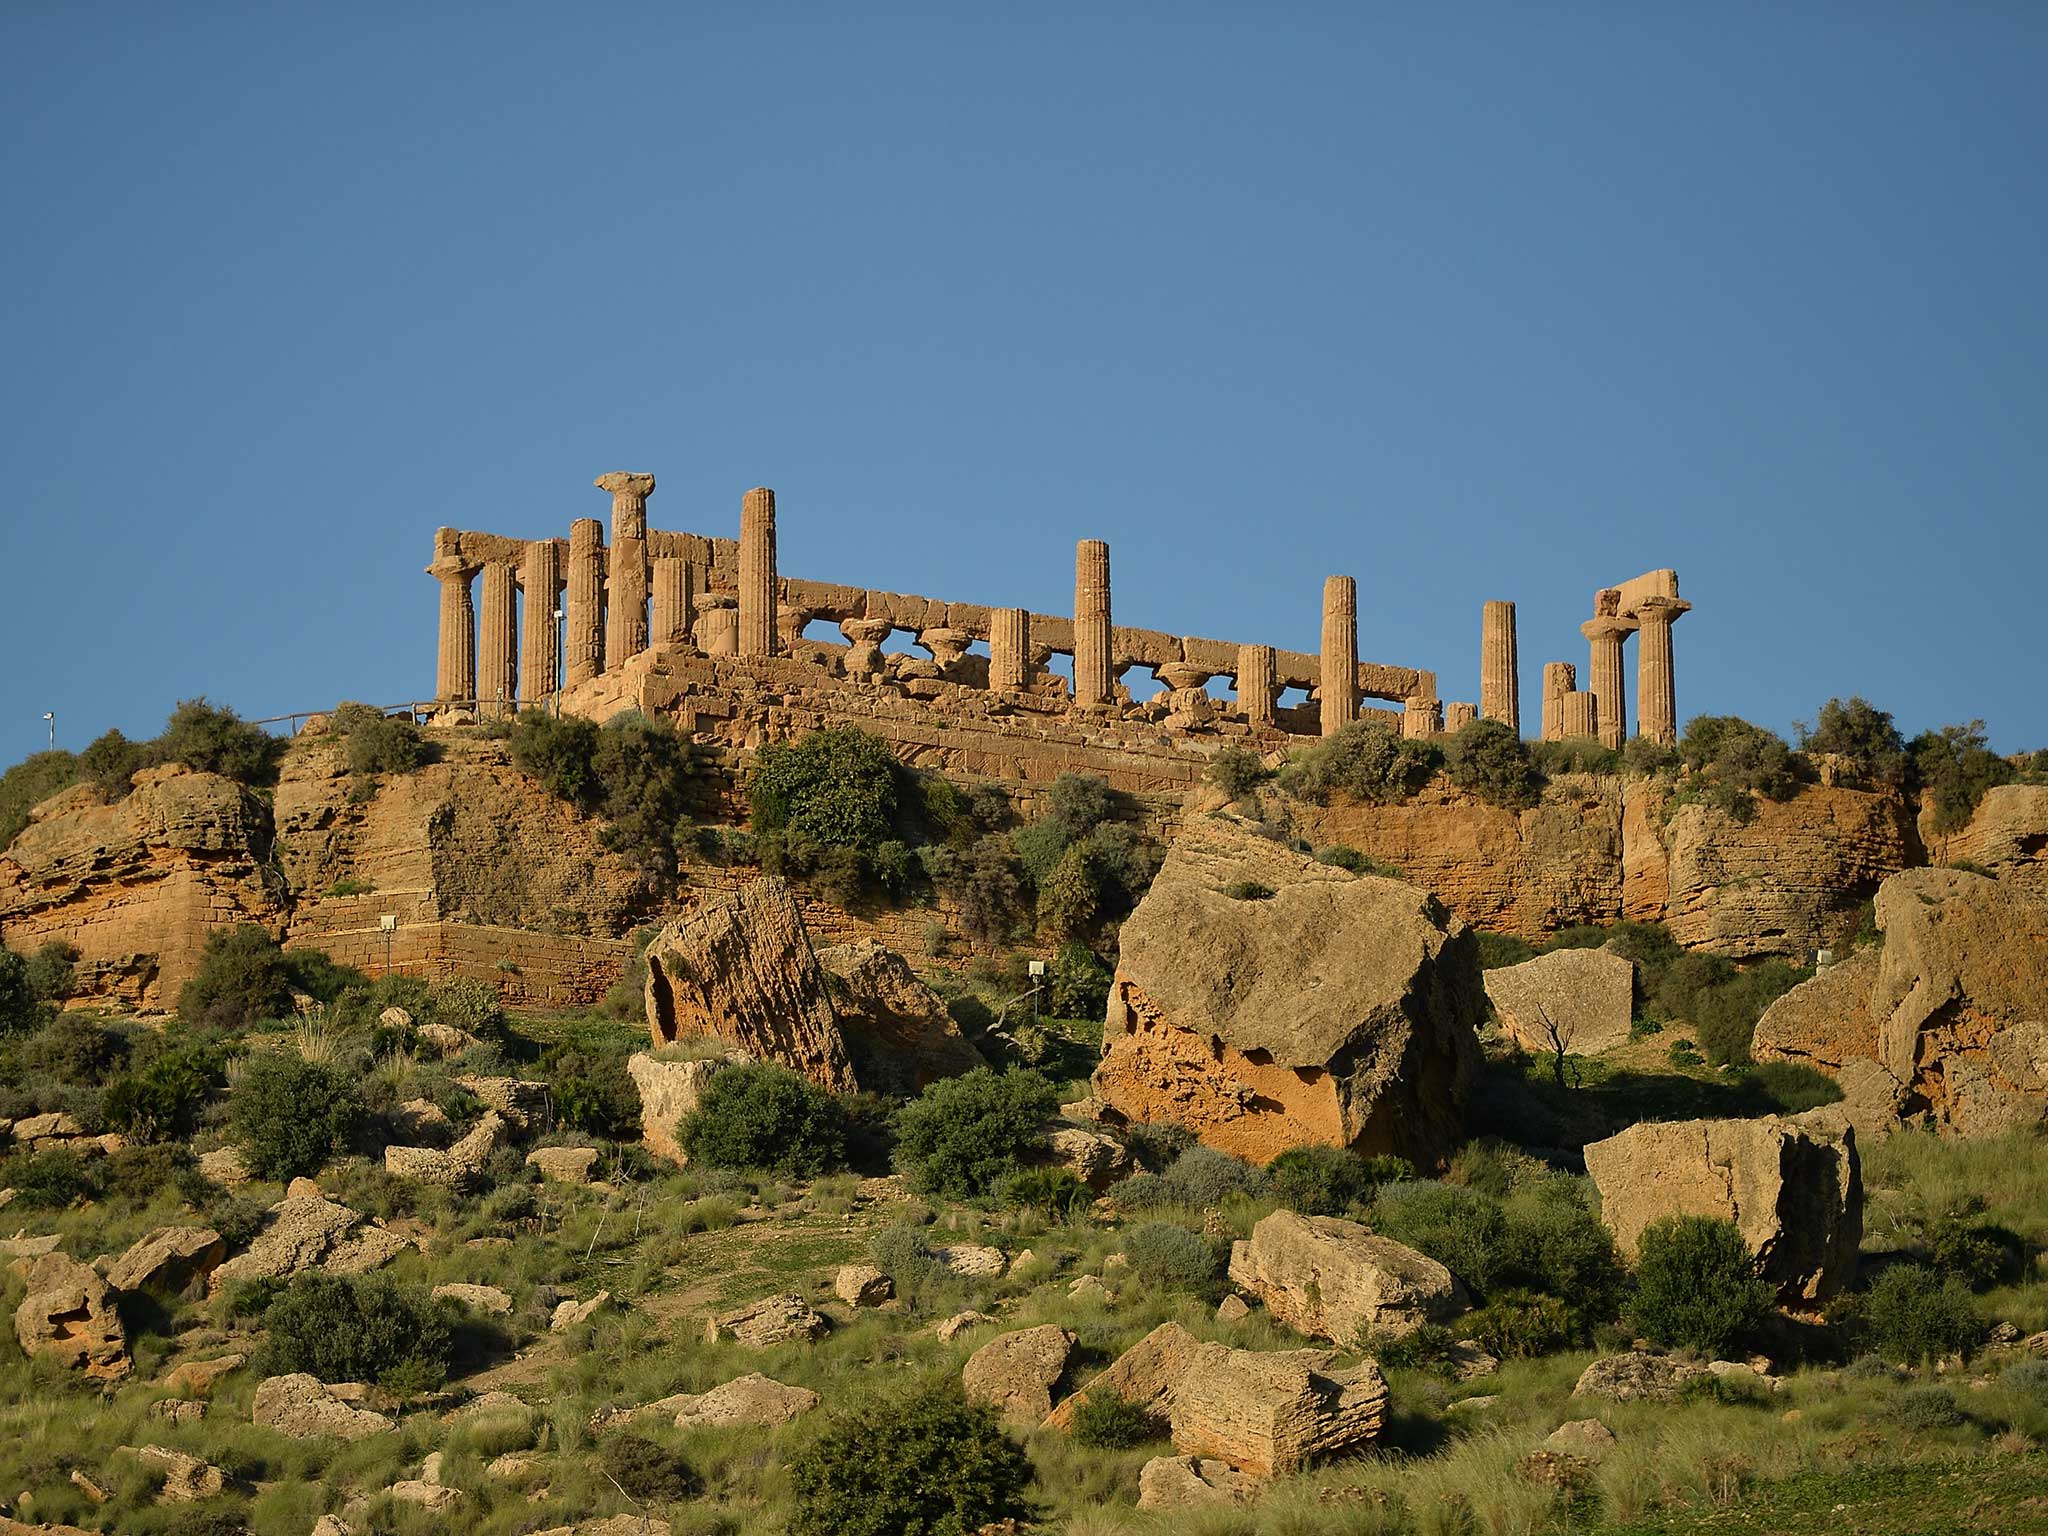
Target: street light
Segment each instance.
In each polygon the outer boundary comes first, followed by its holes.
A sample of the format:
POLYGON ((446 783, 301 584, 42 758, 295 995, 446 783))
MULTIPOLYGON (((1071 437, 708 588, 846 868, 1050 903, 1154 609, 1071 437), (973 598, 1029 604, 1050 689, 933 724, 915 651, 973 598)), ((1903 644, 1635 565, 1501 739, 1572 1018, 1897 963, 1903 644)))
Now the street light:
POLYGON ((49 725, 50 748, 53 752, 56 747, 54 724, 54 711, 46 711, 42 717, 49 725))
POLYGON ((390 976, 392 968, 392 938, 398 923, 397 915, 393 914, 380 915, 380 928, 384 935, 386 950, 385 976, 390 976))

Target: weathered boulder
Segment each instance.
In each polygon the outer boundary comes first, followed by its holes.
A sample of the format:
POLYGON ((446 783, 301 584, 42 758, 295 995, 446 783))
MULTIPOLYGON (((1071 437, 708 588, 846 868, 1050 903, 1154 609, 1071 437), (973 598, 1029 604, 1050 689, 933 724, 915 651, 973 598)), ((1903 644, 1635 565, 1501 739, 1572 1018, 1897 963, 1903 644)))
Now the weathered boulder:
POLYGON ((546 1129, 549 1112, 549 1089, 547 1083, 506 1076, 465 1075, 457 1079, 458 1085, 470 1092, 490 1110, 496 1113, 507 1127, 522 1135, 546 1129))
POLYGON ((1759 1260, 1759 1271, 1786 1304, 1826 1299, 1853 1279, 1862 1232, 1863 1191, 1853 1129, 1820 1119, 1765 1117, 1758 1119, 1642 1123, 1585 1148, 1586 1167, 1600 1192, 1602 1217, 1625 1256, 1632 1258, 1645 1227, 1673 1214, 1709 1216, 1733 1222, 1759 1260))
POLYGON ((223 1491, 226 1481, 221 1469, 183 1451, 156 1445, 146 1445, 136 1449, 135 1456, 148 1468, 163 1475, 157 1496, 159 1502, 196 1502, 215 1497, 223 1491))
POLYGON ((162 1227, 140 1239, 108 1267, 106 1280, 114 1290, 124 1292, 144 1291, 174 1296, 208 1275, 226 1258, 226 1246, 219 1233, 205 1227, 162 1227))
POLYGON ((353 1441, 394 1428, 392 1421, 382 1415, 353 1405, 334 1389, 308 1374, 295 1373, 265 1379, 256 1389, 252 1409, 253 1422, 293 1439, 332 1438, 353 1441))
POLYGON ((404 1145, 444 1147, 455 1138, 453 1123, 445 1112, 431 1100, 416 1098, 402 1104, 389 1115, 394 1140, 404 1145))
POLYGON ((1572 1396, 1602 1398, 1620 1402, 1674 1402, 1687 1382, 1712 1374, 1705 1365, 1671 1356, 1637 1350, 1595 1360, 1585 1369, 1575 1385, 1572 1396))
POLYGON ((1605 949, 1576 948, 1556 950, 1515 965, 1496 968, 1483 973, 1484 988, 1503 1030, 1528 1050, 1546 1054, 1560 1048, 1569 1054, 1591 1055, 1628 1043, 1633 1016, 1634 964, 1624 956, 1605 949))
POLYGON ((1052 1122, 1047 1131, 1047 1162, 1062 1168, 1091 1189, 1102 1190, 1133 1171, 1133 1161, 1128 1148, 1121 1139, 1098 1124, 1081 1122, 1068 1118, 1061 1118, 1052 1122))
POLYGON ((592 1183, 593 1171, 602 1157, 597 1148, 585 1146, 552 1146, 536 1149, 527 1155, 526 1163, 539 1169, 544 1178, 558 1182, 580 1185, 592 1183))
POLYGON ((687 1155, 676 1136, 680 1119, 696 1108, 707 1082, 732 1062, 716 1058, 674 1061, 659 1059, 647 1053, 634 1053, 628 1060, 627 1069, 640 1095, 642 1110, 642 1145, 652 1155, 664 1158, 679 1166, 687 1166, 687 1155))
POLYGON ((197 1159, 199 1171, 209 1181, 230 1189, 237 1188, 249 1182, 252 1176, 240 1151, 233 1147, 220 1147, 202 1154, 197 1159))
POLYGON ((436 1299, 449 1299, 473 1310, 496 1316, 509 1316, 514 1305, 511 1296, 500 1288, 488 1285, 450 1282, 432 1286, 431 1296, 436 1299))
POLYGON ((975 1351, 964 1365, 963 1382, 968 1400, 992 1404, 1005 1420, 1035 1425, 1051 1411, 1053 1390, 1064 1374, 1076 1337, 1060 1326, 1049 1324, 999 1335, 975 1351))
POLYGON ((708 1344, 727 1337, 747 1346, 759 1348, 792 1341, 811 1341, 822 1336, 829 1327, 828 1321, 796 1293, 779 1293, 741 1307, 715 1315, 706 1322, 705 1339, 708 1344))
POLYGON ((1565 1422, 1550 1433, 1543 1443, 1552 1451, 1578 1456, 1589 1462, 1597 1462, 1616 1446, 1617 1440, 1613 1432, 1599 1419, 1590 1418, 1565 1422))
POLYGON ((990 1245, 972 1244, 938 1245, 931 1250, 933 1256, 952 1274, 965 1278, 992 1278, 1003 1274, 1007 1266, 1002 1251, 990 1245))
POLYGON ((914 974, 905 958, 871 939, 817 950, 816 960, 823 969, 832 1007, 859 1083, 868 1090, 911 1096, 938 1079, 960 1075, 987 1064, 982 1056, 962 1035, 942 1000, 914 974))
POLYGON ((1275 1318, 1307 1336, 1325 1338, 1348 1349, 1367 1336, 1407 1334, 1426 1323, 1444 1323, 1467 1308, 1463 1288, 1444 1265, 1410 1248, 1375 1234, 1356 1222, 1330 1217, 1307 1217, 1282 1209, 1258 1221, 1249 1239, 1233 1243, 1229 1269, 1230 1281, 1259 1298, 1275 1318))
POLYGON ((852 1093, 859 1085, 819 966, 788 884, 778 877, 750 880, 735 893, 713 896, 662 928, 647 948, 645 998, 650 1035, 657 1046, 685 1038, 708 1037, 726 1042, 758 1060, 779 1062, 834 1093, 852 1093))
POLYGON ((211 1359, 187 1361, 172 1369, 163 1379, 163 1387, 181 1397, 202 1398, 209 1396, 214 1386, 222 1379, 248 1362, 243 1353, 231 1353, 211 1359))
POLYGON ((285 1278, 307 1268, 318 1267, 337 1273, 363 1273, 387 1263, 411 1245, 405 1238, 365 1219, 361 1214, 318 1195, 289 1198, 272 1207, 266 1225, 246 1250, 216 1267, 207 1280, 212 1292, 238 1281, 285 1278))
POLYGON ((1430 1166, 1463 1138, 1462 1108, 1479 1057, 1474 1029, 1483 997, 1473 936, 1431 894, 1398 881, 1357 875, 1300 855, 1229 818, 1201 816, 1186 824, 1149 891, 1120 931, 1120 960, 1108 1003, 1103 1057, 1094 1075, 1094 1093, 1126 1120, 1178 1122, 1210 1145, 1263 1163, 1290 1146, 1313 1142, 1395 1153, 1430 1166), (1273 891, 1263 899, 1237 899, 1232 889, 1273 891))
POLYGON ((14 1313, 15 1336, 25 1355, 48 1357, 95 1380, 112 1382, 126 1377, 132 1368, 125 1331, 107 1282, 89 1266, 56 1251, 35 1259, 27 1271, 27 1294, 14 1313))
POLYGON ((1387 1386, 1375 1362, 1367 1360, 1347 1368, 1337 1368, 1335 1351, 1256 1352, 1203 1344, 1169 1396, 1172 1442, 1183 1454, 1223 1460, 1241 1471, 1265 1479, 1297 1470, 1315 1457, 1349 1450, 1375 1439, 1383 1427, 1388 1400, 1387 1386))
POLYGON ((732 1425, 773 1428, 814 1409, 821 1400, 819 1394, 808 1389, 785 1385, 758 1373, 750 1373, 697 1396, 687 1395, 674 1399, 676 1428, 732 1425))
POLYGON ((590 1319, 610 1301, 611 1293, 607 1290, 601 1290, 586 1300, 579 1301, 573 1298, 564 1299, 557 1304, 551 1315, 550 1327, 552 1332, 565 1332, 590 1319))
POLYGON ((834 1294, 848 1306, 860 1309, 876 1307, 893 1298, 894 1291, 892 1279, 873 1264, 850 1264, 841 1267, 835 1275, 834 1294))
POLYGON ((394 1176, 451 1188, 465 1187, 481 1177, 492 1155, 508 1138, 508 1124, 495 1109, 487 1111, 472 1129, 447 1148, 386 1146, 384 1155, 385 1171, 394 1176))
POLYGON ((1109 1395, 1149 1411, 1163 1421, 1167 1416, 1166 1404, 1172 1389, 1205 1346, 1182 1326, 1171 1322, 1160 1325, 1058 1404, 1044 1419, 1046 1427, 1070 1431, 1079 1408, 1094 1396, 1109 1395))
POLYGON ((1258 1478, 1236 1470, 1225 1461, 1188 1456, 1158 1457, 1148 1460, 1140 1471, 1140 1490, 1137 1506, 1140 1510, 1167 1511, 1249 1502, 1261 1485, 1258 1478))
POLYGON ((941 1342, 949 1343, 969 1328, 996 1321, 990 1315, 974 1310, 967 1310, 955 1314, 934 1325, 932 1330, 941 1342))

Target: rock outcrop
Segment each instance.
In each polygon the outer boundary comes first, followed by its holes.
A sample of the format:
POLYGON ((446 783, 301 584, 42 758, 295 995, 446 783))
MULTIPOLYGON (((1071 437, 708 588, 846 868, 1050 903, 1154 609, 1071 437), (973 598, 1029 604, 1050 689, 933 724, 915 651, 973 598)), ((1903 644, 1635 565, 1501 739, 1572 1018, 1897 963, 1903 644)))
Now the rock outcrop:
POLYGON ((1605 949, 1560 949, 1512 966, 1499 967, 1482 973, 1485 990, 1503 1030, 1528 1050, 1544 1054, 1560 1048, 1571 1054, 1591 1055, 1627 1043, 1632 1025, 1635 982, 1633 961, 1605 949))
POLYGON ((26 1273, 27 1294, 14 1313, 15 1338, 26 1356, 45 1357, 97 1381, 112 1382, 126 1377, 132 1369, 125 1330, 107 1282, 93 1268, 56 1251, 33 1260, 26 1273))
POLYGON ((1190 1456, 1152 1458, 1141 1469, 1137 1508, 1148 1511, 1169 1511, 1248 1502, 1261 1486, 1257 1478, 1232 1468, 1227 1462, 1190 1456))
POLYGON ((481 1177, 493 1153, 506 1141, 510 1131, 497 1110, 487 1110, 475 1126, 448 1148, 387 1146, 384 1155, 385 1171, 392 1176, 450 1188, 470 1186, 481 1177))
POLYGON ((1673 1402, 1688 1382, 1713 1374, 1705 1364, 1639 1350, 1597 1359, 1585 1368, 1574 1387, 1573 1396, 1605 1399, 1618 1402, 1673 1402))
POLYGON ((1373 1335, 1404 1335, 1427 1323, 1445 1323, 1467 1308, 1463 1289, 1443 1264, 1353 1222, 1337 1218, 1308 1217, 1280 1209, 1257 1222, 1249 1239, 1234 1242, 1229 1267, 1230 1281, 1261 1300, 1274 1317, 1305 1336, 1325 1338, 1346 1349, 1373 1335))
POLYGON ((1463 1138, 1462 1107, 1479 1057, 1474 1032, 1482 997, 1474 939, 1432 896, 1398 881, 1354 874, 1301 856, 1229 818, 1206 815, 1186 826, 1145 898, 1124 925, 1094 1090, 1111 1109, 1128 1120, 1178 1122, 1208 1144, 1262 1163, 1290 1146, 1314 1142, 1401 1154, 1427 1167, 1463 1138))
POLYGON ((1853 1129, 1773 1116, 1752 1120, 1645 1122, 1585 1148, 1586 1168, 1600 1191, 1602 1217, 1625 1256, 1633 1258, 1641 1234, 1653 1221, 1675 1215, 1710 1216, 1735 1223, 1758 1260, 1759 1272, 1787 1305, 1827 1299, 1853 1279, 1862 1232, 1863 1191, 1853 1129))
POLYGON ((2004 785, 1987 790, 1967 826, 1937 843, 1934 856, 1944 864, 1969 863, 1988 871, 2001 882, 2035 899, 2048 902, 2048 785, 2004 785))
POLYGON ((830 1001, 858 1079, 867 1090, 911 1097, 934 1081, 963 1074, 987 1064, 979 1052, 965 1040, 941 999, 916 976, 902 956, 871 939, 817 950, 816 959, 825 972, 830 1001))
POLYGON ((780 1062, 834 1093, 851 1093, 859 1086, 820 968, 787 883, 777 877, 747 882, 735 894, 714 896, 661 929, 646 951, 645 1001, 650 1032, 657 1046, 685 1038, 715 1038, 759 1060, 780 1062))
POLYGON ((1064 1374, 1076 1337, 1060 1326, 1049 1324, 1002 1334, 977 1349, 967 1360, 962 1374, 968 1401, 992 1404, 1006 1421, 1035 1425, 1051 1411, 1053 1391, 1064 1374))

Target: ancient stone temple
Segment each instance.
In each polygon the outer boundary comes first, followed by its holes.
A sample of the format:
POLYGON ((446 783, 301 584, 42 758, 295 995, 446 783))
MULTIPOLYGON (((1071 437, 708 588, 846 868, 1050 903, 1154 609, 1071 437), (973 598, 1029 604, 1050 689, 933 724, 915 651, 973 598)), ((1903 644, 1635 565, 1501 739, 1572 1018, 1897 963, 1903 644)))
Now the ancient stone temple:
MULTIPOLYGON (((889 739, 907 760, 1026 780, 1079 769, 1134 788, 1165 788, 1198 777, 1205 758, 1233 739, 1270 752, 1373 715, 1407 737, 1434 737, 1481 716, 1521 729, 1514 603, 1484 604, 1479 705, 1440 700, 1435 672, 1359 659, 1358 581, 1330 575, 1321 589, 1319 653, 1119 626, 1113 620, 1110 549, 1102 540, 1078 541, 1072 617, 876 590, 782 574, 773 490, 758 487, 743 494, 736 539, 650 528, 653 474, 613 472, 594 481, 611 498, 611 524, 579 517, 565 539, 528 539, 442 527, 428 571, 440 585, 436 697, 448 711, 489 715, 532 703, 601 720, 629 707, 670 718, 699 740, 745 748, 833 723, 856 723, 889 739), (1143 671, 1158 686, 1138 699, 1125 679, 1143 671)), ((1544 668, 1543 735, 1591 734, 1618 744, 1625 724, 1621 648, 1628 634, 1640 634, 1637 713, 1643 735, 1675 740, 1670 623, 1690 606, 1677 600, 1675 575, 1663 570, 1602 591, 1585 633, 1593 646, 1590 690, 1579 692, 1570 662, 1544 668)))

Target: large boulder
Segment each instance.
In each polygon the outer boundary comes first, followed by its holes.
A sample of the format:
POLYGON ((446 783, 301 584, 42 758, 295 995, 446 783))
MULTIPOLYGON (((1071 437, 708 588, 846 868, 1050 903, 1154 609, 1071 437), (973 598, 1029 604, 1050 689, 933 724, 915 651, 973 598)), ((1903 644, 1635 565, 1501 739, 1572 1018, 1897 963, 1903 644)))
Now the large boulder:
POLYGON ((110 1382, 125 1378, 132 1369, 125 1331, 109 1286, 96 1270, 61 1253, 52 1252, 34 1260, 27 1272, 27 1294, 14 1313, 15 1336, 25 1355, 48 1357, 95 1380, 110 1382))
POLYGON ((682 1118, 697 1107, 704 1089, 712 1077, 732 1063, 726 1059, 713 1057, 688 1060, 667 1060, 645 1053, 635 1053, 628 1059, 627 1069, 640 1095, 643 1147, 652 1155, 669 1160, 678 1166, 687 1166, 687 1156, 676 1134, 682 1118))
POLYGON ((234 1282, 283 1278, 315 1266, 335 1273, 362 1273, 383 1266, 411 1245, 409 1241, 349 1208, 312 1194, 287 1198, 271 1208, 266 1225, 246 1250, 216 1267, 208 1277, 209 1291, 217 1291, 234 1282))
POLYGON ((256 1389, 252 1409, 253 1422, 292 1439, 329 1438, 354 1441, 394 1428, 391 1419, 348 1402, 341 1393, 309 1374, 294 1373, 265 1379, 256 1389))
POLYGON ((702 1395, 683 1395, 671 1400, 675 1409, 674 1424, 680 1428, 740 1425, 766 1429, 776 1427, 814 1409, 821 1400, 818 1392, 783 1384, 754 1372, 721 1385, 702 1395))
POLYGON ((1148 1411, 1163 1422, 1167 1417, 1167 1404, 1171 1390, 1206 1346, 1180 1324, 1169 1322, 1160 1325, 1061 1402, 1043 1420, 1047 1427, 1070 1431, 1077 1411, 1092 1397, 1108 1395, 1148 1411))
POLYGON ((1633 1258, 1642 1232, 1654 1221, 1674 1215, 1711 1216, 1734 1223, 1759 1261, 1759 1271, 1788 1305, 1830 1297, 1853 1278, 1862 1232, 1863 1193, 1853 1128, 1822 1118, 1771 1118, 1641 1123, 1584 1149, 1586 1168, 1600 1191, 1602 1217, 1625 1256, 1633 1258))
POLYGON ((1149 1459, 1141 1470, 1137 1508, 1143 1511, 1169 1511, 1248 1502, 1262 1486, 1257 1478, 1234 1469, 1225 1461, 1188 1456, 1174 1456, 1149 1459))
POLYGON ((1485 990, 1503 1030, 1528 1050, 1548 1054, 1560 1048, 1569 1054, 1590 1055, 1628 1043, 1633 1018, 1634 964, 1626 957, 1605 949, 1576 948, 1556 950, 1515 965, 1495 968, 1482 973, 1485 990))
POLYGON ((1281 1209, 1258 1221, 1249 1239, 1233 1243, 1229 1279, 1264 1302, 1274 1317, 1299 1332, 1350 1348, 1369 1335, 1404 1335, 1427 1323, 1444 1323, 1466 1309, 1463 1289, 1443 1264, 1351 1221, 1327 1217, 1307 1217, 1281 1209))
POLYGON ((140 1239, 111 1264, 105 1276, 113 1290, 175 1296, 194 1283, 210 1275, 226 1257, 226 1246, 219 1233, 207 1228, 181 1226, 160 1228, 140 1239))
POLYGON ((1051 1411, 1053 1391, 1065 1373, 1076 1336, 1058 1325, 1049 1324, 1002 1334, 975 1350, 963 1368, 963 1385, 969 1401, 991 1403, 1006 1420, 1029 1425, 1042 1420, 1051 1411))
POLYGON ((1587 1366, 1575 1384, 1572 1396, 1624 1402, 1674 1402, 1688 1383, 1713 1374, 1707 1365, 1677 1357, 1642 1351, 1632 1351, 1597 1359, 1587 1366))
POLYGON ((824 971, 834 1011, 857 1077, 865 1089, 910 1097, 938 1079, 960 1075, 987 1064, 979 1052, 965 1040, 941 999, 915 975, 905 958, 872 939, 818 950, 815 957, 824 971))
POLYGON ((661 929, 646 951, 645 1003, 650 1034, 656 1047, 685 1038, 713 1038, 760 1060, 779 1062, 834 1093, 852 1093, 859 1086, 819 965, 787 882, 773 876, 747 882, 736 892, 711 897, 661 929))
POLYGON ((1298 1470, 1313 1458, 1353 1450, 1379 1437, 1388 1405, 1388 1388, 1376 1364, 1369 1360, 1339 1368, 1335 1351, 1257 1352, 1204 1344, 1169 1396, 1172 1443, 1185 1455, 1220 1460, 1256 1477, 1269 1478, 1298 1470))
POLYGON ((728 1338, 750 1347, 766 1347, 786 1342, 815 1340, 826 1332, 830 1323, 796 1293, 779 1293, 714 1316, 708 1320, 704 1337, 709 1344, 728 1338))
POLYGON ((1295 853, 1232 817, 1200 815, 1185 826, 1147 894, 1120 931, 1120 959, 1107 1007, 1103 1056, 1094 1076, 1094 1092, 1123 1119, 1180 1123, 1208 1144, 1262 1163, 1295 1144, 1321 1143, 1403 1155, 1422 1165, 1434 1164, 1463 1138, 1463 1105, 1479 1059, 1475 1030, 1483 999, 1474 937, 1432 894, 1399 881, 1358 875, 1295 853))

